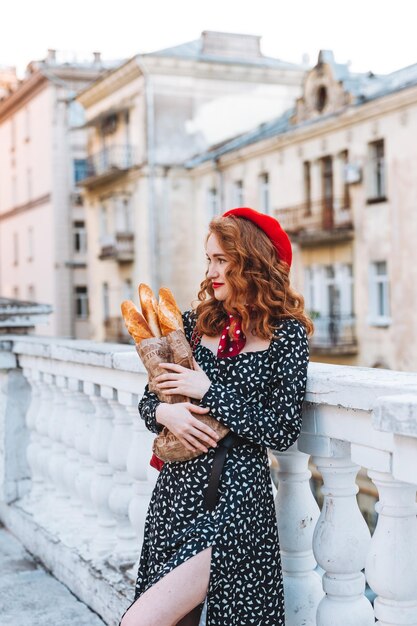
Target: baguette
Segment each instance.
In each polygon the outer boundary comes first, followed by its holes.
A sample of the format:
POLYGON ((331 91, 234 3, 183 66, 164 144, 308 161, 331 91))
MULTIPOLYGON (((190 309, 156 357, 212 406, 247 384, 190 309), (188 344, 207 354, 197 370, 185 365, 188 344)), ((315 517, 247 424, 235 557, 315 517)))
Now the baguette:
POLYGON ((161 331, 158 319, 158 304, 151 288, 142 282, 139 286, 139 297, 141 305, 142 313, 154 337, 161 337, 161 331))
POLYGON ((127 330, 134 340, 136 344, 140 344, 141 340, 152 338, 153 336, 151 331, 144 317, 136 308, 133 302, 129 300, 126 300, 121 303, 121 311, 127 330))
POLYGON ((168 288, 162 287, 159 291, 158 316, 160 328, 163 336, 164 336, 176 330, 184 330, 181 311, 179 309, 172 293, 168 288))

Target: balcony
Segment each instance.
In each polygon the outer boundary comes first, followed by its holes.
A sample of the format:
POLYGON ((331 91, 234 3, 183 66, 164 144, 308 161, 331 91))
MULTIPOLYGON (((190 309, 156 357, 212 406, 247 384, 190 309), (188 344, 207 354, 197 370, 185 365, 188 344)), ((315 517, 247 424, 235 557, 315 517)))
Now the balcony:
POLYGON ((352 240, 354 235, 352 211, 350 207, 344 208, 344 199, 323 199, 308 204, 304 203, 274 210, 274 214, 284 229, 290 234, 293 241, 304 247, 310 247, 352 240))
POLYGON ((358 350, 356 331, 355 317, 351 315, 335 315, 325 316, 319 315, 314 317, 315 331, 310 344, 312 354, 317 355, 323 354, 330 355, 352 355, 357 354, 358 350))
MULTIPOLYGON (((0 341, 0 440, 0 518, 26 548, 110 626, 114 626, 132 600, 147 507, 158 473, 149 464, 153 437, 137 414, 137 404, 147 379, 133 346, 8 334, 0 341)), ((417 625, 417 535, 416 500, 417 478, 417 402, 415 373, 310 363, 302 433, 296 445, 284 452, 270 451, 271 458, 278 467, 278 488, 274 488, 286 600, 286 626, 374 626, 375 618, 385 625, 417 625), (357 504, 357 473, 364 467, 379 494, 376 528, 372 537, 357 504), (323 479, 322 506, 318 506, 310 488, 310 458, 323 479), (373 606, 364 595, 366 580, 376 595, 373 606)))
POLYGON ((99 185, 109 182, 118 178, 130 170, 136 164, 134 150, 132 146, 126 145, 112 145, 88 157, 86 161, 85 171, 79 172, 78 176, 77 185, 89 188, 93 188, 99 185))
POLYGON ((134 233, 116 233, 114 237, 110 236, 102 237, 100 244, 99 260, 113 259, 120 263, 129 263, 134 261, 134 233))

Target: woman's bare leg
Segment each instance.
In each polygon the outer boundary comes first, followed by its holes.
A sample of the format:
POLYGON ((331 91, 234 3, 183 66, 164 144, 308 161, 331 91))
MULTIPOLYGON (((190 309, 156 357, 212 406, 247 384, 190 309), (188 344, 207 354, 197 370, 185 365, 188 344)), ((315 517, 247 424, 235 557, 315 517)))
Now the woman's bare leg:
POLYGON ((119 626, 174 626, 205 599, 208 588, 210 572, 211 546, 189 559, 164 576, 137 599, 125 614, 119 626))

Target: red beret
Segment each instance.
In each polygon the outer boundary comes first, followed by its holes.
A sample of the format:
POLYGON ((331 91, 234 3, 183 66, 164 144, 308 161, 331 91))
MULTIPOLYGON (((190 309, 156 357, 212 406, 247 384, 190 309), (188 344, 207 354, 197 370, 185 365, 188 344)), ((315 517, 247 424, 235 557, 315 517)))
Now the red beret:
POLYGON ((224 217, 230 216, 235 217, 241 217, 251 221, 257 225, 267 235, 274 245, 278 253, 279 259, 285 262, 290 266, 292 261, 292 248, 290 240, 287 234, 282 228, 277 220, 271 216, 259 212, 251 208, 243 207, 239 207, 227 211, 221 216, 224 217))

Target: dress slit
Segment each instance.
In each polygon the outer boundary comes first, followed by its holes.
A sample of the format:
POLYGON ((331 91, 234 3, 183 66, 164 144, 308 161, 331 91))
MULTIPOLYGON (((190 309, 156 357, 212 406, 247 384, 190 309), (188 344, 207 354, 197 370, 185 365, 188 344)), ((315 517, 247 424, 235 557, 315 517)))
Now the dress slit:
POLYGON ((118 626, 121 626, 121 622, 124 616, 133 605, 137 601, 152 587, 169 574, 174 571, 184 563, 195 557, 201 552, 210 547, 212 548, 210 561, 210 565, 208 589, 205 599, 195 607, 178 622, 177 622, 176 626, 199 626, 202 612, 210 591, 210 584, 212 579, 212 575, 214 544, 210 543, 199 550, 196 554, 190 555, 185 558, 174 567, 173 567, 160 576, 139 595, 131 603, 126 609, 122 615, 118 626))

